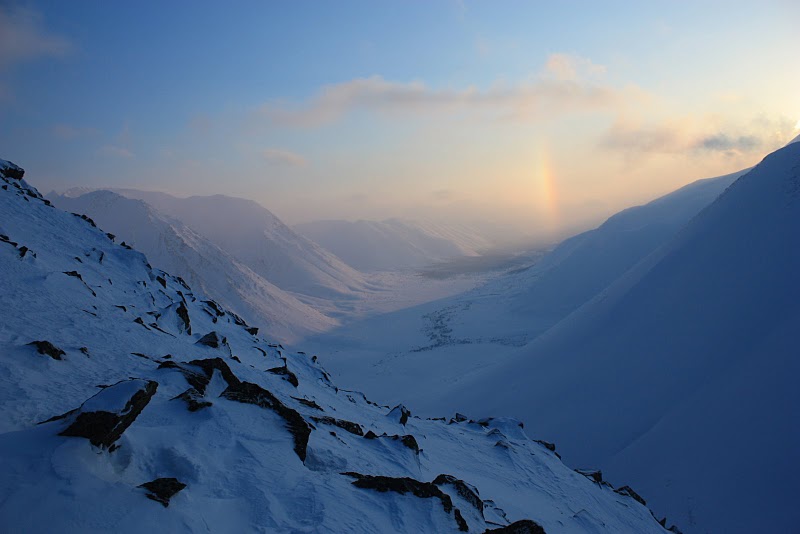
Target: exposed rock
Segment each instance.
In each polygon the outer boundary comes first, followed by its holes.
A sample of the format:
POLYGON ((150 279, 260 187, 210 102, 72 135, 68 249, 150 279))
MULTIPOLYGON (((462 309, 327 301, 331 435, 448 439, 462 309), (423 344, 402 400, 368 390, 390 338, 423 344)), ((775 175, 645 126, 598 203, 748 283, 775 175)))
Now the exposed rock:
MULTIPOLYGON (((222 358, 212 358, 208 359, 203 359, 193 360, 188 363, 191 365, 196 366, 202 369, 207 379, 206 386, 213 376, 213 371, 216 370, 220 372, 224 380, 231 386, 240 384, 241 382, 231 370, 227 363, 222 358)), ((205 385, 201 391, 205 392, 205 385)))
POLYGON ((305 406, 321 411, 324 411, 322 407, 317 404, 314 400, 307 399, 303 398, 293 397, 292 398, 305 406))
POLYGON ((459 423, 466 421, 467 421, 468 418, 462 414, 458 413, 456 413, 454 417, 450 419, 450 420, 448 424, 459 423))
POLYGON ((182 300, 176 310, 177 315, 182 321, 185 333, 191 335, 191 324, 188 309, 182 300))
POLYGON ((227 340, 224 336, 220 336, 216 331, 212 331, 200 338, 196 343, 197 344, 207 346, 213 348, 218 348, 222 345, 227 344, 227 340))
POLYGON ((636 492, 629 486, 626 485, 614 490, 617 494, 628 496, 632 498, 644 506, 648 506, 647 505, 646 501, 636 492))
POLYGON ((190 412, 194 412, 204 408, 212 406, 211 402, 205 400, 200 392, 196 389, 192 387, 172 399, 173 400, 180 399, 187 403, 187 407, 190 412))
POLYGON ((156 276, 156 281, 160 283, 162 286, 162 287, 166 289, 167 286, 165 277, 160 276, 156 276))
POLYGON ((299 386, 299 382, 295 374, 288 369, 288 364, 284 362, 284 366, 273 368, 267 370, 267 372, 274 374, 279 375, 285 380, 294 386, 295 388, 299 386))
POLYGON ((502 534, 546 534, 545 530, 537 523, 528 519, 523 519, 506 526, 495 529, 486 529, 485 534, 491 533, 502 534))
POLYGON ((230 400, 256 405, 263 408, 271 409, 283 418, 286 422, 286 427, 293 436, 294 440, 294 450, 300 459, 305 463, 308 441, 312 428, 298 412, 286 406, 270 392, 253 383, 241 382, 235 385, 231 385, 220 395, 230 400))
POLYGON ((257 327, 246 327, 245 329, 250 335, 255 336, 258 334, 259 328, 257 327))
POLYGON ((180 371, 189 384, 193 388, 202 394, 209 383, 210 379, 205 373, 201 373, 189 368, 185 365, 172 361, 165 361, 158 366, 158 369, 174 369, 180 371))
POLYGON ((70 425, 58 435, 87 438, 95 446, 109 448, 134 421, 155 394, 158 386, 157 382, 138 379, 123 380, 104 389, 83 403, 80 408, 53 419, 71 419, 70 425))
POLYGON ((532 441, 534 441, 545 447, 545 448, 554 453, 554 454, 557 458, 561 459, 561 455, 557 452, 556 451, 556 445, 550 442, 549 442, 542 440, 537 440, 539 439, 535 440, 532 441))
POLYGON ((412 413, 403 405, 401 404, 394 407, 387 415, 388 417, 397 419, 401 425, 405 425, 412 413))
POLYGON ((171 498, 186 487, 186 484, 182 483, 175 478, 159 478, 143 484, 138 487, 148 490, 147 497, 162 504, 165 507, 167 507, 171 498))
MULTIPOLYGON (((439 489, 433 482, 423 482, 407 477, 393 477, 366 475, 354 472, 345 472, 341 474, 357 479, 352 484, 358 488, 374 490, 380 492, 394 492, 402 494, 410 493, 418 498, 438 498, 441 502, 444 510, 448 515, 455 510, 451 498, 439 489)), ((459 511, 455 509, 458 513, 454 515, 460 531, 468 531, 467 525, 459 511)))
POLYGON ((20 167, 8 161, 0 160, 0 174, 8 178, 18 180, 22 179, 25 171, 20 167))
POLYGON ((312 417, 310 418, 315 422, 339 427, 353 434, 360 436, 365 436, 362 428, 359 424, 349 421, 326 416, 318 417, 312 417))
POLYGON ((363 436, 367 439, 375 439, 384 438, 389 439, 395 441, 400 441, 403 445, 412 450, 417 454, 419 454, 420 450, 417 442, 413 435, 408 435, 388 435, 385 433, 379 436, 370 430, 363 436))
POLYGON ((221 317, 225 315, 225 313, 221 308, 215 301, 211 300, 203 300, 205 301, 201 301, 213 310, 215 314, 219 317, 221 317))
POLYGON ((477 509, 482 518, 483 516, 484 503, 480 497, 479 497, 477 488, 473 487, 462 480, 447 474, 440 474, 434 479, 433 483, 440 486, 445 484, 453 486, 457 493, 474 507, 477 509))
POLYGON ((575 469, 576 472, 588 478, 596 483, 601 484, 603 483, 602 471, 598 470, 590 469, 575 469))
POLYGON ((38 341, 34 341, 27 344, 36 347, 38 353, 43 355, 47 355, 55 360, 62 360, 62 358, 66 353, 62 350, 54 345, 50 342, 45 340, 38 341))

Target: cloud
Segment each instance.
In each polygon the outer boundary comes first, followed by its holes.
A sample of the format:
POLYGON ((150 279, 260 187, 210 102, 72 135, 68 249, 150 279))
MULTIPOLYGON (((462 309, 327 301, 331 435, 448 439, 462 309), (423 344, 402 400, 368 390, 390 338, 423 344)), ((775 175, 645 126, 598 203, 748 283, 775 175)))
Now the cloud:
POLYGON ((272 164, 285 166, 298 167, 305 166, 307 163, 306 159, 299 154, 291 151, 279 148, 266 148, 262 153, 263 158, 272 164))
POLYGON ((693 143, 692 148, 700 150, 719 151, 725 152, 730 151, 737 151, 748 152, 763 146, 763 140, 758 137, 752 135, 732 136, 725 133, 716 133, 711 135, 698 139, 693 143))
POLYGON ((316 127, 334 122, 352 113, 366 112, 397 116, 443 114, 483 113, 497 118, 530 120, 574 111, 608 109, 623 103, 632 96, 629 90, 619 90, 603 84, 583 79, 584 76, 597 77, 605 71, 604 67, 594 64, 587 60, 557 53, 549 58, 541 75, 532 80, 513 85, 498 83, 486 89, 471 86, 463 88, 433 88, 420 81, 402 82, 390 81, 378 76, 356 79, 322 87, 313 97, 302 103, 270 102, 259 108, 258 115, 275 125, 305 128, 316 127))
POLYGON ((431 192, 431 198, 436 201, 443 202, 447 202, 455 200, 458 195, 457 192, 451 189, 442 189, 431 192))
POLYGON ((43 57, 60 57, 69 53, 72 49, 71 43, 63 37, 48 33, 42 22, 42 16, 38 13, 28 9, 20 8, 8 8, 0 7, 0 71, 4 70, 15 64, 43 57))
POLYGON ((759 153, 782 146, 790 136, 791 122, 784 118, 773 120, 762 117, 737 124, 729 123, 721 124, 714 120, 702 117, 684 117, 670 121, 644 125, 620 118, 605 132, 600 141, 601 147, 625 152, 629 155, 693 153, 698 154, 718 153, 727 156, 759 153))
POLYGON ((102 153, 113 156, 121 158, 129 159, 134 157, 134 155, 129 149, 122 147, 114 145, 105 145, 100 149, 102 153))

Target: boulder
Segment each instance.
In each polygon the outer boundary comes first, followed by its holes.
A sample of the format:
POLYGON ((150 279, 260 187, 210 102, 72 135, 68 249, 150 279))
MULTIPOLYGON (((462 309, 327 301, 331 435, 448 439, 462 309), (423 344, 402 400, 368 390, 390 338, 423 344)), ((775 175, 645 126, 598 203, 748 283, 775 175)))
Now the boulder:
POLYGON ((524 519, 496 529, 486 530, 485 534, 491 533, 500 534, 546 534, 545 530, 536 522, 528 519, 524 519))
POLYGON ((162 504, 164 507, 168 507, 169 502, 172 497, 186 487, 186 484, 182 483, 175 478, 159 478, 152 481, 137 486, 145 489, 149 492, 145 495, 151 499, 162 504))
POLYGON ((39 340, 27 344, 36 347, 38 353, 44 355, 48 356, 56 360, 62 360, 62 356, 66 354, 63 350, 57 347, 50 342, 45 340, 39 340))

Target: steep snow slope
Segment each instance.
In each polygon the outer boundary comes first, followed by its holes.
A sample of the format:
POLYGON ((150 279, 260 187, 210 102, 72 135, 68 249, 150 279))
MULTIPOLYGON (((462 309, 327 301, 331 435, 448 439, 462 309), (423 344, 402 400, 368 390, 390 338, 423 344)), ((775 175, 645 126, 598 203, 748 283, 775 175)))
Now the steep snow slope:
POLYGON ((333 327, 335 322, 263 278, 178 220, 159 212, 140 200, 126 198, 110 191, 100 190, 76 196, 52 195, 48 197, 57 207, 89 216, 101 226, 146 255, 154 266, 182 277, 192 286, 207 294, 212 295, 224 305, 252 323, 267 328, 274 339, 290 342, 314 332, 320 332, 333 327))
POLYGON ((125 196, 143 200, 160 211, 180 220, 264 278, 282 289, 315 299, 342 299, 353 298, 368 286, 362 275, 316 244, 294 232, 269 211, 254 201, 221 195, 180 198, 165 194, 124 189, 115 191, 125 196))
POLYGON ((610 218, 599 227, 567 240, 530 268, 499 277, 467 294, 364 320, 308 340, 314 346, 337 349, 336 357, 327 365, 342 382, 362 383, 369 393, 393 401, 411 389, 417 392, 413 401, 421 407, 429 407, 427 400, 459 378, 499 363, 597 294, 638 262, 672 237, 695 215, 710 203, 743 172, 697 181, 645 205, 628 209, 610 218))
POLYGON ((800 480, 798 407, 800 403, 798 347, 800 343, 800 148, 796 142, 772 154, 736 182, 666 245, 651 255, 603 293, 497 369, 474 378, 445 393, 452 402, 517 416, 546 436, 560 441, 569 460, 601 467, 617 477, 635 482, 658 510, 666 513, 690 532, 795 532, 800 521, 800 480))
POLYGON ((528 439, 518 423, 507 418, 482 421, 419 419, 399 406, 391 410, 368 401, 363 395, 335 388, 314 358, 303 353, 289 354, 254 334, 238 317, 193 291, 179 279, 149 266, 143 254, 116 244, 90 221, 55 209, 21 178, 22 170, 0 160, 0 421, 0 521, 4 532, 434 532, 479 531, 529 519, 544 527, 529 532, 664 532, 628 489, 615 490, 567 468, 545 445, 528 439))
POLYGON ((352 267, 361 271, 380 271, 419 268, 435 262, 461 256, 475 256, 481 248, 487 248, 491 245, 485 240, 463 228, 440 225, 427 225, 395 219, 381 221, 358 220, 354 222, 342 220, 318 221, 296 225, 292 228, 332 252, 352 267))

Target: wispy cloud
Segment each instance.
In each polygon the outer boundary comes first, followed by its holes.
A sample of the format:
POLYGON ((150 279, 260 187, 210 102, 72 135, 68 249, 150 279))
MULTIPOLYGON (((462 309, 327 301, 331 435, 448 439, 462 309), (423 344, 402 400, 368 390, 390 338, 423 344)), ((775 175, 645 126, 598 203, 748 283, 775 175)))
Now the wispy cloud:
POLYGON ((786 119, 767 119, 762 117, 739 124, 723 123, 710 119, 684 117, 666 122, 643 124, 620 118, 605 132, 600 142, 601 147, 625 152, 630 156, 659 153, 664 154, 675 154, 680 153, 693 154, 714 153, 730 156, 755 153, 776 148, 786 143, 791 134, 791 123, 786 119))
POLYGON ((610 109, 632 96, 629 89, 620 90, 597 81, 605 69, 584 59, 564 54, 551 55, 541 73, 531 80, 515 84, 498 83, 484 90, 473 86, 462 88, 434 88, 421 81, 401 82, 387 80, 380 76, 354 79, 342 83, 324 86, 311 98, 301 103, 271 102, 260 107, 258 114, 273 124, 294 127, 315 127, 334 122, 354 112, 368 112, 394 116, 480 113, 502 119, 514 119, 529 120, 583 110, 610 109))
POLYGON ((305 158, 299 154, 285 149, 277 148, 268 148, 262 151, 262 155, 265 160, 272 164, 285 166, 298 167, 304 166, 308 163, 305 158))
POLYGON ((72 49, 72 45, 68 40, 60 36, 49 33, 44 27, 41 14, 26 8, 10 8, 0 6, 0 71, 4 70, 14 64, 43 57, 57 57, 67 55, 72 49))

